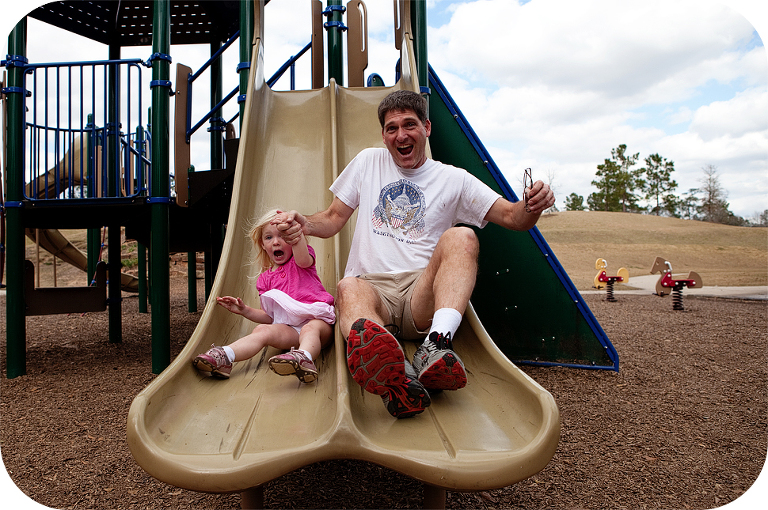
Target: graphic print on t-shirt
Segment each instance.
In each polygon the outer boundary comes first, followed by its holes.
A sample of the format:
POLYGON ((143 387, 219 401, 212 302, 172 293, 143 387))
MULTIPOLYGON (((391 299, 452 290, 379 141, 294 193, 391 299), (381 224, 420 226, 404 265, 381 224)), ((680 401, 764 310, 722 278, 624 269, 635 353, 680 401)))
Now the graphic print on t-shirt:
POLYGON ((374 210, 372 219, 373 231, 379 235, 390 236, 405 242, 416 239, 423 233, 425 228, 424 217, 426 206, 424 194, 417 185, 405 179, 401 179, 384 187, 379 195, 378 204, 374 210))

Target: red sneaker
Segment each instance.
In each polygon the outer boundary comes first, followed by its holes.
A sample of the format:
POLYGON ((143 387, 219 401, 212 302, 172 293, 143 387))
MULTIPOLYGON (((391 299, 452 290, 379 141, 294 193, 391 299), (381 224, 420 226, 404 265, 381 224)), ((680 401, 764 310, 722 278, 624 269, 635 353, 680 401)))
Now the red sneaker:
POLYGON ((428 393, 417 379, 406 374, 404 353, 397 340, 385 329, 373 321, 361 318, 353 324, 347 340, 347 363, 353 378, 368 392, 381 396, 390 414, 397 418, 411 417, 422 412, 431 402, 428 393))

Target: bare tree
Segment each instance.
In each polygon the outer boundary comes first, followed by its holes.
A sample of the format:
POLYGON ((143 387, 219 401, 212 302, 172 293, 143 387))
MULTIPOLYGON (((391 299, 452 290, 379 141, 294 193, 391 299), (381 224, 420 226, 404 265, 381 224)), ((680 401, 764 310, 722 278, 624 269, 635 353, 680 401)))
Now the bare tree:
MULTIPOLYGON (((555 179, 555 170, 550 168, 546 169, 546 181, 553 193, 557 196, 556 192, 555 179)), ((559 212, 555 202, 552 206, 545 211, 546 213, 559 212)))
POLYGON ((729 215, 727 199, 727 193, 721 186, 716 166, 711 164, 702 167, 705 176, 701 179, 702 187, 698 189, 703 195, 698 210, 703 220, 716 223, 726 223, 729 215))

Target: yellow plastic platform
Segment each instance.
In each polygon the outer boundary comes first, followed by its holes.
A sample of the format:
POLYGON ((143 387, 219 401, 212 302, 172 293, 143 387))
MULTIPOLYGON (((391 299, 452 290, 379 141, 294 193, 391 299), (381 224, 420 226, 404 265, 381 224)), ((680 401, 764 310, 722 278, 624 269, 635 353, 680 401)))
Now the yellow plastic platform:
MULTIPOLYGON (((256 487, 308 464, 330 459, 359 459, 382 465, 437 487, 461 491, 483 490, 511 485, 540 471, 554 455, 559 439, 559 413, 552 396, 505 358, 486 334, 471 305, 455 338, 455 348, 467 367, 469 384, 460 391, 435 394, 428 410, 411 419, 396 420, 388 414, 379 396, 366 393, 351 377, 346 366, 344 340, 337 329, 334 344, 323 351, 317 363, 320 376, 316 383, 302 384, 294 377, 280 377, 270 371, 265 360, 279 351, 268 349, 248 361, 235 364, 230 380, 216 380, 197 373, 190 361, 213 344, 228 344, 252 330, 254 324, 216 305, 214 296, 239 296, 252 306, 258 304, 250 239, 246 238, 247 221, 274 206, 309 213, 325 209, 333 198, 328 188, 345 165, 363 148, 383 145, 376 112, 379 101, 394 88, 340 88, 333 82, 324 89, 292 92, 273 92, 264 82, 261 43, 257 40, 242 132, 227 233, 221 260, 211 294, 197 328, 178 358, 135 398, 128 415, 127 440, 134 458, 151 476, 178 487, 205 492, 234 492, 256 487)), ((343 275, 355 218, 332 239, 309 239, 316 252, 317 270, 327 290, 335 295, 336 283, 343 275)), ((402 62, 403 76, 396 86, 417 90, 410 41, 405 40, 402 62)), ((406 354, 412 355, 417 345, 406 344, 406 354)))

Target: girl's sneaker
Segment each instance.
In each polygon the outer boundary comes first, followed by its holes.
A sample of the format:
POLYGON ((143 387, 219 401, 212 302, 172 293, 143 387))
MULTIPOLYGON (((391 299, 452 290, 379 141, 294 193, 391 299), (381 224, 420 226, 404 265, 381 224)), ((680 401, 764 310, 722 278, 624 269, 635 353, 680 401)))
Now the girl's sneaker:
POLYGON ((429 395, 414 373, 406 372, 406 364, 403 351, 398 342, 387 330, 373 321, 361 318, 353 324, 347 340, 347 363, 353 379, 368 392, 381 396, 389 413, 395 418, 407 418, 423 412, 431 403, 429 395))
POLYGON ((290 351, 279 355, 274 356, 269 359, 269 365, 271 370, 279 375, 289 375, 293 374, 303 383, 310 383, 316 381, 319 374, 314 363, 307 357, 305 353, 292 347, 290 351))
POLYGON ((223 379, 229 378, 231 373, 232 365, 223 349, 212 345, 208 351, 195 357, 192 363, 199 371, 206 372, 210 372, 212 376, 223 379))

